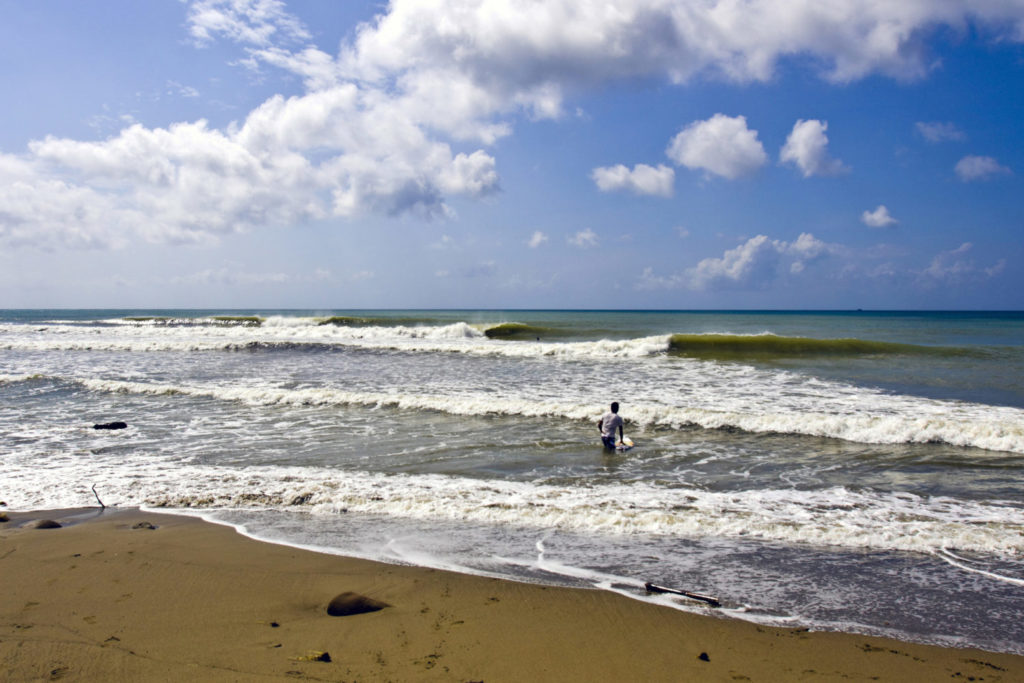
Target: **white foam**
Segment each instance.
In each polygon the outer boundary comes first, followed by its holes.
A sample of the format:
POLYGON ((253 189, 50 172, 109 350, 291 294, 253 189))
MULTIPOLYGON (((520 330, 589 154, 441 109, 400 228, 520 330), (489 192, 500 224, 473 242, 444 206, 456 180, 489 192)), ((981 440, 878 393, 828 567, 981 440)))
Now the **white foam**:
POLYGON ((567 486, 425 474, 395 475, 317 468, 250 466, 243 470, 175 462, 168 457, 149 455, 134 465, 130 461, 112 469, 104 459, 77 458, 53 459, 40 469, 38 460, 12 460, 5 475, 5 499, 14 509, 73 507, 91 503, 93 482, 107 504, 196 509, 304 510, 317 515, 336 515, 344 511, 419 520, 481 523, 613 535, 651 534, 682 538, 750 538, 793 544, 937 553, 946 548, 1018 558, 1024 555, 1024 508, 1009 501, 971 501, 897 493, 860 492, 841 487, 812 491, 791 489, 715 492, 685 486, 667 487, 645 482, 567 486))
MULTIPOLYGON (((629 418, 632 425, 679 427, 692 424, 707 429, 736 428, 755 433, 783 433, 827 437, 862 443, 884 444, 941 442, 996 451, 1024 453, 1024 410, 914 399, 899 399, 861 393, 855 410, 841 411, 845 400, 827 402, 827 398, 809 401, 815 407, 828 406, 831 412, 818 412, 807 405, 789 404, 786 411, 765 410, 759 400, 746 404, 736 400, 734 409, 714 409, 698 406, 661 405, 655 402, 630 404, 629 418), (882 399, 881 404, 872 404, 871 399, 882 399)), ((570 397, 552 400, 529 396, 497 396, 492 392, 465 392, 459 395, 445 394, 352 391, 331 387, 287 388, 266 384, 235 386, 162 383, 80 378, 73 381, 93 391, 156 395, 184 395, 247 403, 251 405, 353 405, 396 408, 406 410, 441 410, 450 414, 472 416, 495 415, 563 418, 586 421, 593 417, 594 405, 572 401, 570 397)))

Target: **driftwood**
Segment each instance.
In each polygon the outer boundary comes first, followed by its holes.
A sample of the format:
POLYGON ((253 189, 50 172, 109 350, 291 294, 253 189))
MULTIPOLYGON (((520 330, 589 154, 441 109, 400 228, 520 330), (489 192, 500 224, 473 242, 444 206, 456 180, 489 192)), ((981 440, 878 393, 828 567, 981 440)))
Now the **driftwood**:
POLYGON ((101 507, 101 509, 105 509, 107 507, 102 501, 99 497, 97 492, 96 491, 96 486, 94 483, 92 486, 92 491, 97 500, 101 507))
POLYGON ((697 601, 703 602, 713 607, 720 607, 722 603, 716 598, 701 594, 683 590, 661 586, 649 582, 645 584, 645 589, 651 593, 664 593, 678 595, 697 601))

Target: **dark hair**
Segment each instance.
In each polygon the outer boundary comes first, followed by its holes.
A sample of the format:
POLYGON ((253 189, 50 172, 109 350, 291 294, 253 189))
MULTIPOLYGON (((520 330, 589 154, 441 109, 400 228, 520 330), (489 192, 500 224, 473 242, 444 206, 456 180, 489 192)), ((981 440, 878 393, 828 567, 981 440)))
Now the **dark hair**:
POLYGON ((611 405, 611 410, 613 413, 617 413, 619 408, 619 406, 618 402, 612 402, 611 405))

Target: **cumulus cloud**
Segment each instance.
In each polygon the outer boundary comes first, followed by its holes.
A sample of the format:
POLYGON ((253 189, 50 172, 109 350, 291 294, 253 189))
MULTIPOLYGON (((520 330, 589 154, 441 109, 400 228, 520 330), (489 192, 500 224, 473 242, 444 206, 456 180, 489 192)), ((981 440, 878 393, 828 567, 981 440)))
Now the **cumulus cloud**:
POLYGON ((993 157, 968 155, 962 158, 955 166, 955 172, 962 181, 966 182, 988 180, 996 176, 1011 174, 1012 170, 1000 164, 993 157))
POLYGON ((885 205, 880 205, 873 211, 869 211, 865 210, 861 215, 861 219, 864 224, 870 227, 877 228, 882 228, 897 224, 899 222, 890 215, 889 211, 885 205))
MULTIPOLYGON (((35 142, 24 155, 0 157, 0 239, 7 245, 110 247, 140 238, 156 241, 200 241, 256 226, 363 214, 451 216, 446 199, 458 195, 477 197, 499 190, 496 160, 484 147, 512 133, 514 117, 549 118, 563 116, 567 96, 630 78, 661 79, 680 84, 700 76, 742 83, 772 80, 781 60, 807 59, 827 81, 843 83, 877 73, 902 79, 924 77, 935 62, 926 41, 948 27, 978 26, 997 39, 1024 42, 1024 8, 1017 2, 932 1, 795 3, 784 0, 612 0, 598 5, 569 0, 499 3, 480 0, 393 0, 332 52, 314 44, 314 33, 279 0, 194 0, 186 5, 188 37, 199 47, 225 41, 243 53, 236 63, 283 70, 301 77, 307 91, 293 97, 274 96, 234 124, 218 130, 201 120, 156 127, 129 125, 107 140, 94 142, 49 138, 35 142)), ((676 163, 730 179, 752 172, 765 163, 764 149, 743 118, 719 115, 683 131, 673 142, 670 155, 676 163)), ((632 169, 630 191, 664 190, 667 173, 653 174, 662 184, 640 181, 632 169)), ((967 170, 975 179, 992 173, 967 170)))
POLYGON ((731 179, 752 173, 767 162, 767 156, 755 130, 749 130, 745 116, 730 117, 720 113, 704 121, 695 121, 687 126, 671 140, 666 153, 675 163, 693 169, 703 169, 708 173, 731 179))
POLYGON ((213 129, 203 120, 150 129, 135 123, 105 141, 86 142, 50 137, 29 144, 29 155, 0 157, 0 176, 11 175, 0 191, 0 237, 8 242, 61 243, 71 246, 115 246, 134 236, 157 242, 199 241, 260 225, 284 225, 332 216, 353 217, 369 211, 392 215, 410 212, 429 217, 450 215, 444 197, 454 195, 479 197, 499 188, 494 158, 482 150, 455 153, 447 143, 430 139, 416 122, 350 86, 289 98, 271 97, 240 123, 223 130, 213 129))
POLYGON ((666 197, 671 197, 673 193, 674 171, 669 167, 660 164, 656 167, 638 163, 632 170, 625 166, 620 164, 609 167, 599 167, 592 170, 591 177, 600 190, 605 192, 626 190, 639 195, 650 195, 666 197))
POLYGON ((780 162, 796 164, 805 178, 815 175, 830 176, 841 174, 849 170, 841 161, 828 157, 828 137, 824 134, 828 127, 827 121, 811 120, 798 120, 793 128, 780 152, 780 162))
POLYGON ((599 241, 597 235, 591 229, 587 228, 567 238, 567 242, 571 245, 580 248, 592 248, 598 246, 599 241))
POLYGON ((539 230, 534 232, 526 244, 532 249, 534 249, 549 241, 549 236, 539 230))
POLYGON ((615 0, 598 4, 562 0, 498 3, 475 0, 392 0, 385 14, 366 24, 341 60, 346 71, 380 79, 415 65, 417 71, 451 70, 492 95, 504 89, 543 115, 558 113, 565 90, 579 85, 631 77, 666 77, 677 84, 703 74, 743 82, 771 80, 779 61, 797 55, 809 57, 830 81, 847 82, 876 72, 902 78, 922 77, 936 61, 927 53, 922 37, 945 25, 958 28, 975 21, 1001 36, 1021 40, 1024 11, 1014 3, 912 0, 896 3, 865 3, 854 0, 840 0, 826 4, 768 0, 681 2, 674 0, 615 0))
POLYGON ((677 289, 681 288, 693 290, 751 289, 763 289, 781 277, 788 275, 796 276, 803 272, 809 264, 828 257, 837 251, 837 247, 826 243, 809 233, 803 233, 793 242, 769 239, 766 235, 757 235, 733 249, 727 250, 719 257, 708 257, 683 273, 664 276, 656 275, 650 267, 644 270, 637 285, 637 289, 677 289))
POLYGON ((917 122, 915 125, 917 132, 929 142, 936 143, 951 141, 962 141, 966 140, 966 134, 951 122, 917 122))

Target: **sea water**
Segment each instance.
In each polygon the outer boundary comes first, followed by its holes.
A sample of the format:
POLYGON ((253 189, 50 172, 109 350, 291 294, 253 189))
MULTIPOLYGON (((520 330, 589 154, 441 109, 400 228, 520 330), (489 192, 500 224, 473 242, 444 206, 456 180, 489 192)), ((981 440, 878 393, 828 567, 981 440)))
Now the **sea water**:
POLYGON ((200 515, 262 539, 346 555, 536 582, 599 588, 684 609, 708 612, 708 606, 643 591, 645 581, 717 596, 722 614, 767 623, 867 633, 1024 654, 1024 317, 1021 313, 422 311, 0 311, 0 499, 16 510, 108 504, 200 515), (614 399, 637 447, 624 455, 602 451, 596 422, 614 399), (125 431, 94 430, 93 423, 128 422, 125 431))

